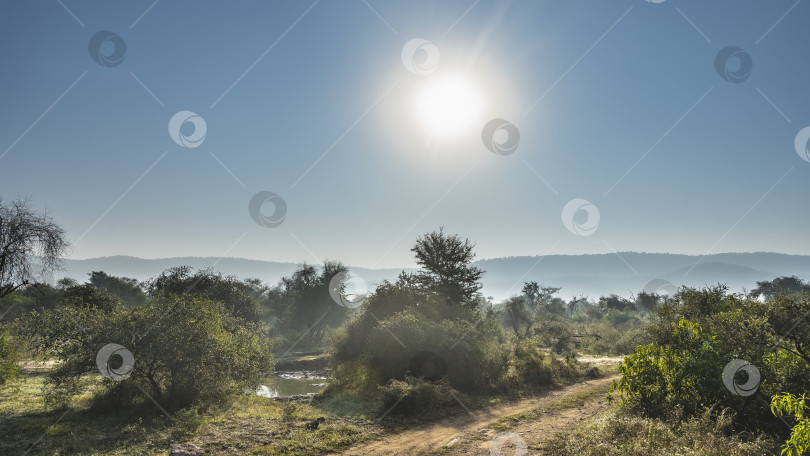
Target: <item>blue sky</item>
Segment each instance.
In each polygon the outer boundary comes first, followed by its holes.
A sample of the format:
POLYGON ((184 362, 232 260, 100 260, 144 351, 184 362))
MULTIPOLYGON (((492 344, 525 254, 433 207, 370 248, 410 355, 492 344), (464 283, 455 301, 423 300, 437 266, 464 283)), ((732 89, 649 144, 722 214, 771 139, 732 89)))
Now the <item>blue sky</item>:
POLYGON ((366 268, 412 266, 411 246, 416 236, 440 226, 476 241, 479 257, 636 251, 698 254, 763 250, 808 255, 810 165, 794 149, 795 135, 810 123, 809 61, 808 55, 810 3, 790 1, 604 1, 446 2, 334 1, 191 2, 187 1, 80 2, 61 1, 4 2, 0 7, 0 101, 0 196, 28 196, 67 228, 74 259, 121 254, 145 257, 230 256, 283 261, 335 259, 366 268), (473 84, 481 101, 477 120, 456 136, 434 138, 413 109, 421 91, 448 74, 473 84), (507 120, 519 129, 520 141, 514 154, 497 155, 487 150, 480 135, 485 122, 496 117, 507 120), (198 147, 186 148, 171 139, 168 120, 178 111, 192 111, 205 120, 206 136, 198 147), (247 208, 252 197, 263 190, 280 195, 288 209, 281 225, 268 228, 255 222, 247 208), (740 83, 725 81, 715 68, 715 56, 726 46, 740 47, 754 62, 749 76, 740 83), (106 68, 92 59, 87 44, 103 29, 115 33, 127 44, 124 61, 106 68), (403 62, 402 47, 416 37, 431 42, 441 57, 429 75, 414 74, 403 62), (586 200, 598 209, 598 224, 580 209, 566 227, 562 209, 573 199, 586 200))

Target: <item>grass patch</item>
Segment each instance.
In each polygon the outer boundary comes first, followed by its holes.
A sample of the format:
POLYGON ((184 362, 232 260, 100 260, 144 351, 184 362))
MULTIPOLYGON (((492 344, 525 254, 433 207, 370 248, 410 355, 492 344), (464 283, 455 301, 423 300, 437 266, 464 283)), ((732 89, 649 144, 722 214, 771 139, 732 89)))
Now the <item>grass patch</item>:
POLYGON ((618 405, 614 405, 587 420, 571 431, 559 434, 546 443, 533 448, 541 454, 552 454, 562 456, 644 456, 653 455, 714 456, 754 456, 776 454, 778 446, 769 438, 736 435, 731 430, 731 418, 724 414, 707 414, 685 421, 676 423, 636 416, 629 410, 618 405))
POLYGON ((522 422, 537 420, 547 413, 571 408, 596 397, 603 396, 609 391, 610 384, 603 387, 577 393, 567 397, 550 403, 540 408, 501 418, 496 422, 486 427, 502 432, 515 427, 522 422))
POLYGON ((45 408, 46 369, 24 369, 20 376, 0 387, 0 454, 22 454, 29 450, 29 455, 80 454, 101 454, 118 456, 141 455, 168 455, 171 443, 191 443, 203 447, 209 455, 241 454, 272 455, 313 455, 342 450, 363 441, 380 432, 380 428, 368 421, 333 417, 325 410, 309 403, 283 403, 257 396, 245 395, 230 408, 199 414, 195 411, 181 411, 169 419, 156 409, 152 416, 140 416, 131 410, 101 411, 93 405, 92 384, 98 384, 98 379, 90 378, 91 390, 74 399, 69 408, 56 410, 45 408), (304 424, 320 415, 328 418, 316 431, 305 431, 304 424))

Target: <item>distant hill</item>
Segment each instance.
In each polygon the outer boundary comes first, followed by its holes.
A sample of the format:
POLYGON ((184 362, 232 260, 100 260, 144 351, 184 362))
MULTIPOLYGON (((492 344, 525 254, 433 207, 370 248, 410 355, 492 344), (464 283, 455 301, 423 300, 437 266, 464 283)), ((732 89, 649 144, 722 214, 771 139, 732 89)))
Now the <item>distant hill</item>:
MULTIPOLYGON (((639 291, 653 279, 665 279, 677 286, 683 285, 696 287, 724 283, 734 292, 756 287, 756 281, 769 280, 779 276, 794 275, 806 280, 810 277, 810 256, 781 254, 764 252, 715 254, 704 257, 688 255, 622 252, 618 254, 527 256, 478 260, 475 265, 485 270, 483 293, 499 300, 520 292, 523 282, 533 280, 545 285, 561 287, 560 296, 567 299, 575 295, 586 295, 592 298, 613 293, 626 296, 639 291)), ((173 266, 188 265, 198 269, 210 267, 225 274, 246 278, 254 277, 275 284, 281 277, 289 275, 299 266, 295 263, 250 260, 240 258, 188 257, 148 259, 126 256, 112 256, 80 260, 66 260, 66 271, 56 275, 56 280, 67 275, 83 283, 91 271, 101 270, 113 275, 146 280, 173 266)), ((352 271, 364 278, 372 286, 385 279, 394 280, 403 269, 372 269, 351 267, 352 271)))

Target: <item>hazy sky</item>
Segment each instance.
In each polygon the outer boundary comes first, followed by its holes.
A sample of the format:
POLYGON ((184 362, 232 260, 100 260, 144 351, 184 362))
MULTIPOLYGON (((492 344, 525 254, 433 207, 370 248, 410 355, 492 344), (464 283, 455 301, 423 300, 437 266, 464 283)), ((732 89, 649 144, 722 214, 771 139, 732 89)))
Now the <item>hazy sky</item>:
POLYGON ((736 251, 769 251, 808 254, 810 164, 797 153, 794 139, 810 122, 809 1, 522 1, 290 1, 232 2, 160 1, 100 2, 66 0, 0 3, 0 196, 31 196, 34 206, 47 209, 68 231, 74 259, 121 254, 145 257, 228 256, 287 261, 334 259, 365 267, 411 266, 415 236, 441 226, 476 241, 479 257, 625 251, 667 252, 697 254, 736 251), (490 118, 511 122, 495 134, 495 143, 518 143, 514 153, 495 154, 481 140, 490 118))

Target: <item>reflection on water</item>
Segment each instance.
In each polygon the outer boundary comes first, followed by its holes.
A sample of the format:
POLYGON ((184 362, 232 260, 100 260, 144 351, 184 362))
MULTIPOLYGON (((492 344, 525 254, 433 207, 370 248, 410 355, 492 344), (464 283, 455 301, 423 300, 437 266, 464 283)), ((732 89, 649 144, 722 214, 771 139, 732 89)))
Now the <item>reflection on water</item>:
POLYGON ((276 372, 273 381, 270 385, 261 385, 255 394, 269 398, 279 397, 283 397, 313 393, 320 393, 326 385, 326 378, 322 373, 307 371, 290 371, 286 372, 276 372))

